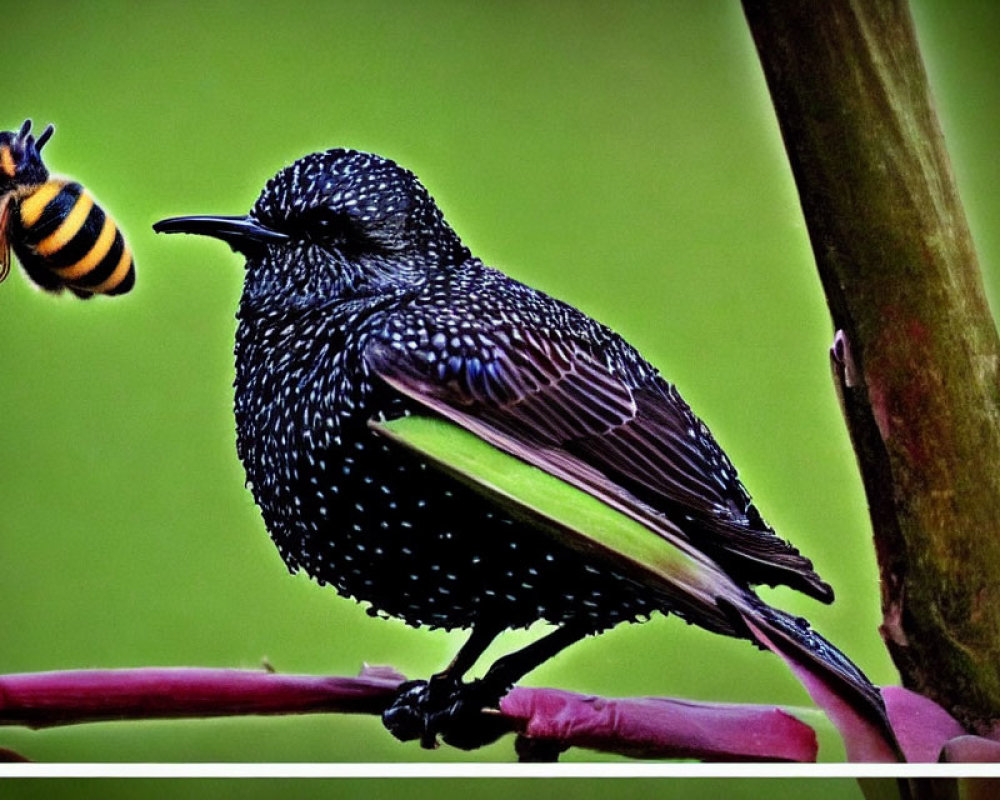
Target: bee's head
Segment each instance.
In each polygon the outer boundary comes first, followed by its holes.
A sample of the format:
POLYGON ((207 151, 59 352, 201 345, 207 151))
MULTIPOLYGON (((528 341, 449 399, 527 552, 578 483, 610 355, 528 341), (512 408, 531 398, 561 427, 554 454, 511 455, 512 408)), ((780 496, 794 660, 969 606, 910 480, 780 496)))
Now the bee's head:
POLYGON ((48 178, 48 172, 40 156, 40 151, 55 130, 50 123, 37 139, 30 133, 31 120, 26 118, 19 131, 0 132, 0 193, 5 193, 19 186, 29 186, 44 183, 48 178))

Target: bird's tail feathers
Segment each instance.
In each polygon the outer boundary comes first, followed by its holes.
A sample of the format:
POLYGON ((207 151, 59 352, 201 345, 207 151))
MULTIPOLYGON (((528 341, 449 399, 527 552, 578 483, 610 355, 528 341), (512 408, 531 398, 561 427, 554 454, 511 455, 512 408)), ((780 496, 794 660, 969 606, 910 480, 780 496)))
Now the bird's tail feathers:
POLYGON ((807 621, 771 607, 748 591, 742 607, 722 601, 755 643, 775 653, 784 660, 809 693, 815 703, 825 711, 844 739, 849 759, 853 761, 902 761, 901 750, 891 726, 881 694, 857 665, 829 641, 811 628, 807 621))

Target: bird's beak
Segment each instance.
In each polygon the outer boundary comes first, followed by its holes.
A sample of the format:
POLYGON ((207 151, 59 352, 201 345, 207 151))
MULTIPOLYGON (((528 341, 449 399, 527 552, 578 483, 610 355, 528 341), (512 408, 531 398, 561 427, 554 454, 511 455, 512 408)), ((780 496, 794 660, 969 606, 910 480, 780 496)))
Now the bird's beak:
POLYGON ((246 253, 247 251, 268 243, 278 243, 288 241, 289 237, 285 234, 266 227, 248 217, 195 215, 167 218, 157 222, 152 226, 156 233, 186 233, 214 237, 226 242, 234 251, 246 253))

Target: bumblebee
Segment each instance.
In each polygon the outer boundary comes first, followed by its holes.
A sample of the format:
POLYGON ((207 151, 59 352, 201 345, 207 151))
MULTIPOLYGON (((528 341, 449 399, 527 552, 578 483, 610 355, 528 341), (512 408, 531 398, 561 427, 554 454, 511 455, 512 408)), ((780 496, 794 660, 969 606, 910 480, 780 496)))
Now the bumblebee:
POLYGON ((135 276, 132 255, 118 227, 80 183, 65 178, 51 177, 39 154, 55 130, 50 123, 36 139, 30 132, 32 122, 28 118, 17 132, 0 132, 0 282, 9 274, 11 246, 30 280, 43 290, 57 293, 67 288, 78 297, 85 299, 95 294, 119 295, 127 292, 134 286, 135 276))

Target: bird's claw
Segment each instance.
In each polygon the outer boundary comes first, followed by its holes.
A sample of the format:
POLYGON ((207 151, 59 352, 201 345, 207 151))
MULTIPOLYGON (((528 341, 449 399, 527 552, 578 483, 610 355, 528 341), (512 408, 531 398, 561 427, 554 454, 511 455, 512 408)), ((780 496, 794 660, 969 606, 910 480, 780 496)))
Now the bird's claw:
POLYGON ((382 714, 383 725, 398 739, 404 741, 419 739, 424 750, 439 747, 438 736, 446 743, 459 749, 472 750, 491 743, 510 730, 509 724, 500 716, 487 713, 486 709, 497 707, 504 692, 492 689, 483 681, 468 683, 433 678, 429 681, 409 681, 400 686, 394 699, 382 714))
POLYGON ((409 741, 420 738, 422 747, 429 750, 433 745, 427 742, 428 718, 429 682, 422 680, 414 680, 401 684, 393 701, 383 712, 382 717, 383 724, 390 733, 401 741, 409 741))

